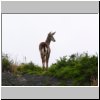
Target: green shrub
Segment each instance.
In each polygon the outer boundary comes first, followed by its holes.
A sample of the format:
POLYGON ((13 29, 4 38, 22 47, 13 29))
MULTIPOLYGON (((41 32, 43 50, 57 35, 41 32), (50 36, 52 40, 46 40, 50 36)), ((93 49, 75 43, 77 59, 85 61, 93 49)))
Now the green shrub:
POLYGON ((82 86, 83 84, 83 86, 87 85, 91 85, 91 76, 95 78, 96 80, 98 77, 98 56, 94 55, 90 56, 86 53, 82 53, 84 54, 75 54, 71 55, 69 59, 66 58, 66 56, 63 57, 58 60, 57 61, 56 63, 51 65, 47 73, 49 75, 54 76, 58 78, 68 80, 66 79, 71 79, 73 81, 73 85, 82 86))
POLYGON ((2 54, 2 71, 11 71, 11 65, 13 62, 13 60, 9 60, 9 58, 7 54, 2 54))
POLYGON ((20 64, 18 68, 17 69, 20 73, 21 74, 41 74, 42 72, 42 68, 38 66, 31 62, 29 63, 24 63, 20 64))

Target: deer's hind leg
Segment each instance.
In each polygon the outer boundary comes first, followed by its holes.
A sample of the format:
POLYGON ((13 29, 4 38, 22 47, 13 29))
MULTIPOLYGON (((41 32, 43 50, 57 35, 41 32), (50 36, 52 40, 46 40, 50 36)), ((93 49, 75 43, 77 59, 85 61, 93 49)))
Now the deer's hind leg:
POLYGON ((50 50, 49 48, 46 56, 46 70, 48 70, 48 65, 50 54, 50 50))
POLYGON ((40 57, 42 58, 42 65, 44 71, 45 69, 45 61, 44 57, 40 57))
POLYGON ((43 47, 41 50, 40 48, 40 52, 42 63, 42 67, 44 71, 45 68, 45 63, 44 52, 43 47))
POLYGON ((48 59, 46 59, 46 70, 48 70, 48 59))

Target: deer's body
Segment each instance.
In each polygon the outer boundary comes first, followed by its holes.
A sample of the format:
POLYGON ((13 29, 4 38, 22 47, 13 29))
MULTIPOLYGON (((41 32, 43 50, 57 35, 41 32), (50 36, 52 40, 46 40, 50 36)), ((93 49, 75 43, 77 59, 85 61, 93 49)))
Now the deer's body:
POLYGON ((45 42, 41 42, 39 45, 39 49, 42 61, 43 70, 45 67, 45 63, 46 65, 46 71, 48 68, 48 63, 50 55, 51 50, 50 49, 50 42, 53 41, 55 42, 55 38, 54 40, 53 36, 55 33, 56 32, 52 33, 50 32, 47 37, 46 41, 45 42))

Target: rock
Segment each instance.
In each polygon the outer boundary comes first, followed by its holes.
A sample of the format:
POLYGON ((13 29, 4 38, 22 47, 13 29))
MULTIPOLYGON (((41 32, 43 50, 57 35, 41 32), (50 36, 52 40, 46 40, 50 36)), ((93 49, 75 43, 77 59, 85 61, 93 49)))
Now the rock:
MULTIPOLYGON (((59 86, 60 85, 62 81, 61 81, 58 79, 54 77, 49 76, 37 75, 33 75, 25 74, 21 76, 16 76, 11 73, 7 72, 3 72, 2 75, 2 86, 59 86)), ((68 84, 69 86, 71 82, 69 81, 67 81, 67 84, 65 81, 66 86, 68 84)))

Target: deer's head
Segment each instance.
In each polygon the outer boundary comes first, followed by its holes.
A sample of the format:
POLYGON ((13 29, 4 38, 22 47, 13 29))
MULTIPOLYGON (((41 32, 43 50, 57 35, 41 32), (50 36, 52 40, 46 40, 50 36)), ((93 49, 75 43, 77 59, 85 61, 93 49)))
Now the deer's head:
POLYGON ((49 39, 54 42, 56 41, 53 36, 56 32, 51 33, 51 31, 48 35, 49 39))

